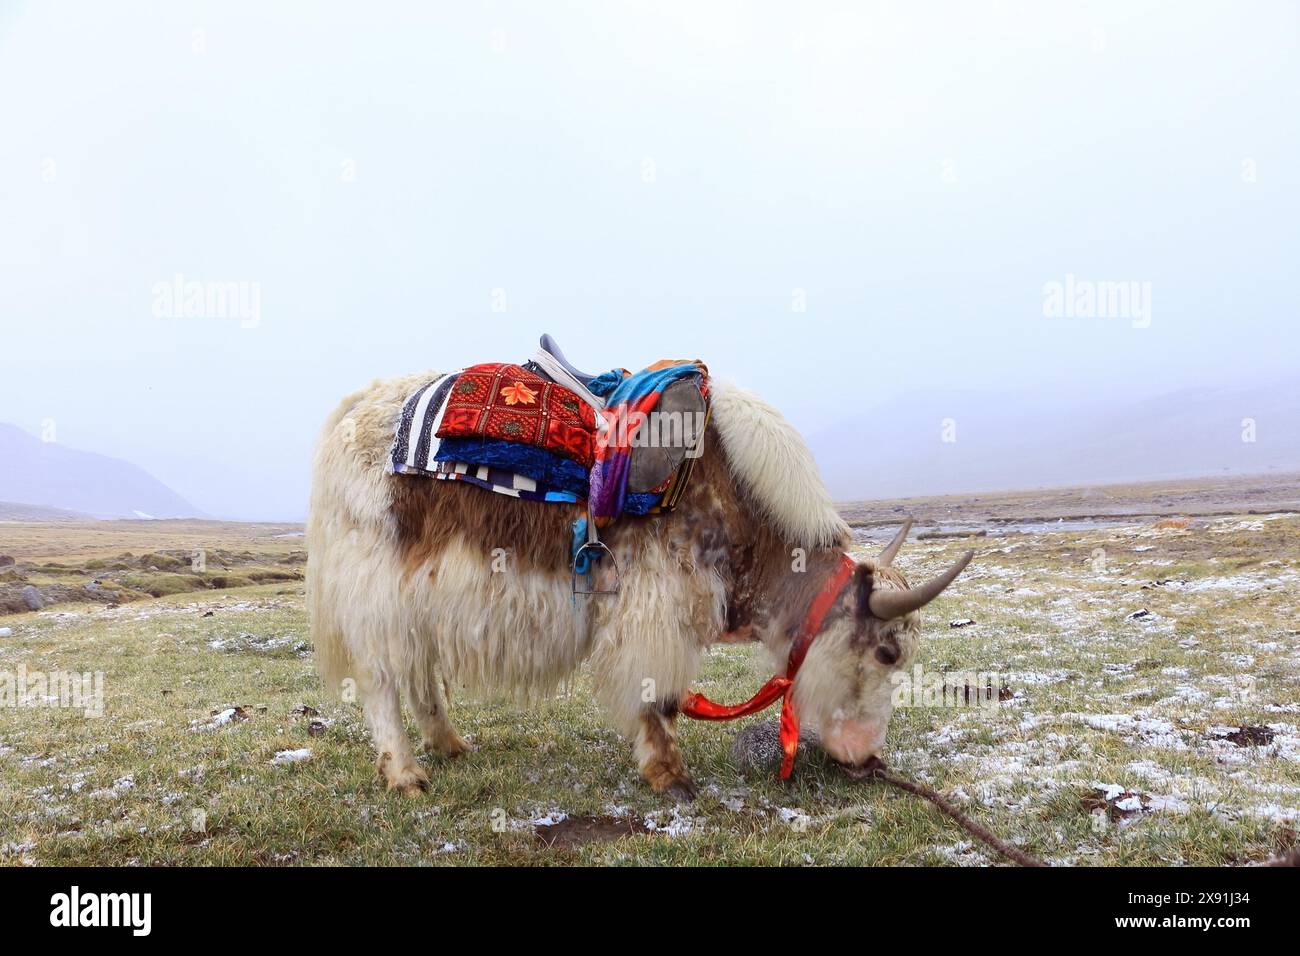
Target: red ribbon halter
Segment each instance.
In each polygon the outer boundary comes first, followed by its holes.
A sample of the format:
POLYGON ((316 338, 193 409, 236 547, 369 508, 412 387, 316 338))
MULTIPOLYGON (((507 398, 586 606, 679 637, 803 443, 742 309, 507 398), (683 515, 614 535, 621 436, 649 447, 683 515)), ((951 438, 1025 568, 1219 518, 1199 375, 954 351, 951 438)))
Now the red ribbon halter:
POLYGON ((694 719, 717 721, 731 720, 758 712, 768 707, 779 698, 783 700, 780 721, 780 738, 783 754, 780 777, 787 780, 792 771, 799 740, 799 721, 793 705, 793 683, 800 667, 829 610, 838 599, 854 573, 856 562, 846 554, 842 554, 838 564, 813 601, 789 652, 785 676, 773 676, 750 699, 735 705, 721 705, 696 692, 688 692, 680 707, 680 712, 694 719))

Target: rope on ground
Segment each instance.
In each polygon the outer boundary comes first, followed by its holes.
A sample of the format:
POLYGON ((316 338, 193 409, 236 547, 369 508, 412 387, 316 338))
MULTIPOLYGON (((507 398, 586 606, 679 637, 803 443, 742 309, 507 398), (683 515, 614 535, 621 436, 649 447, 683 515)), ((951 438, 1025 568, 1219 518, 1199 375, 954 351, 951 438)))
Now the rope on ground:
MULTIPOLYGON (((875 779, 927 800, 969 833, 1008 859, 1023 867, 1047 867, 1043 861, 1004 841, 957 809, 941 794, 927 785, 891 774, 877 758, 867 766, 849 772, 856 779, 875 779)), ((1300 867, 1300 848, 1294 848, 1289 851, 1265 861, 1262 865, 1270 867, 1300 867)))
POLYGON ((1007 843, 957 809, 941 794, 929 786, 897 776, 884 769, 883 764, 878 764, 867 776, 871 779, 877 779, 892 786, 928 800, 965 830, 1011 861, 1023 867, 1045 867, 1044 862, 1020 849, 1007 843))

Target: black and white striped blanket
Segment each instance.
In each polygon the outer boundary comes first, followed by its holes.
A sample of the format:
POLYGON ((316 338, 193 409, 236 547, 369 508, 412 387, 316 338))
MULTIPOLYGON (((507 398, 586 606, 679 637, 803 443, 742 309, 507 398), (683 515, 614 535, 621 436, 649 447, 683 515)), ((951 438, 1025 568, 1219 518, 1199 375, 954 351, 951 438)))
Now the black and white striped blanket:
POLYGON ((496 493, 527 500, 551 502, 577 502, 577 496, 569 492, 546 489, 529 477, 512 472, 486 466, 455 462, 444 461, 432 463, 432 477, 437 479, 464 481, 496 493))
POLYGON ((459 375, 458 371, 433 380, 411 395, 406 402, 396 428, 389 470, 394 473, 427 475, 438 471, 434 458, 439 450, 440 443, 437 433, 451 388, 459 375))

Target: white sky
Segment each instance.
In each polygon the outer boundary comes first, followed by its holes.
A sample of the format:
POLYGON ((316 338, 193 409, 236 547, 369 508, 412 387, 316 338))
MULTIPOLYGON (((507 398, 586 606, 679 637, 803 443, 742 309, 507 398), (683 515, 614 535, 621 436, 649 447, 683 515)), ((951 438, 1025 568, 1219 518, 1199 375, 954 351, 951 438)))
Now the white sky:
POLYGON ((377 376, 529 356, 541 331, 554 333, 577 365, 639 367, 662 356, 703 357, 716 372, 757 389, 808 430, 916 389, 1038 389, 1043 396, 1105 394, 1117 401, 1192 384, 1238 385, 1294 374, 1298 362, 1300 7, 1293 3, 482 3, 7 3, 0 10, 0 418, 35 432, 54 418, 62 443, 132 459, 210 513, 255 519, 302 516, 311 447, 323 417, 341 396, 377 376), (1065 277, 1151 282, 1153 321, 1045 319, 1042 285, 1065 277), (155 317, 152 288, 176 276, 259 283, 261 323, 242 329, 237 319, 155 317), (792 311, 794 289, 806 290, 807 312, 792 311), (492 312, 492 290, 504 289, 506 312, 492 312))

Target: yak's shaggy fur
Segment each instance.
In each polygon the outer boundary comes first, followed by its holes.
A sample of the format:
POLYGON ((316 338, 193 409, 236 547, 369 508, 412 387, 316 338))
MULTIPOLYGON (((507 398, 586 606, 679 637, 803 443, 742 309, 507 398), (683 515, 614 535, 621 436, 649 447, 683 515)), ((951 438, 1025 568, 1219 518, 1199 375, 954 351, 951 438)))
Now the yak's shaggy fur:
POLYGON ((784 544, 813 548, 839 544, 848 537, 801 438, 776 411, 741 389, 716 389, 706 451, 677 513, 622 521, 606 536, 622 569, 621 591, 616 597, 573 597, 567 563, 555 561, 556 546, 538 543, 559 537, 559 555, 567 554, 566 532, 577 506, 513 501, 473 487, 384 471, 390 443, 405 398, 433 373, 378 382, 344 400, 326 423, 316 454, 308 531, 308 607, 319 670, 329 689, 362 698, 388 784, 409 790, 428 780, 411 755, 401 717, 400 694, 413 712, 428 748, 454 754, 465 748, 447 718, 444 688, 533 696, 547 693, 590 657, 599 699, 616 727, 633 739, 643 770, 658 790, 689 783, 672 735, 677 702, 695 677, 700 651, 720 636, 726 623, 731 555, 771 522, 784 544))
POLYGON ((733 385, 713 384, 712 412, 728 463, 737 480, 750 491, 754 501, 773 524, 776 533, 792 544, 806 548, 848 545, 850 530, 834 507, 810 450, 797 432, 778 411, 751 392, 733 385))

